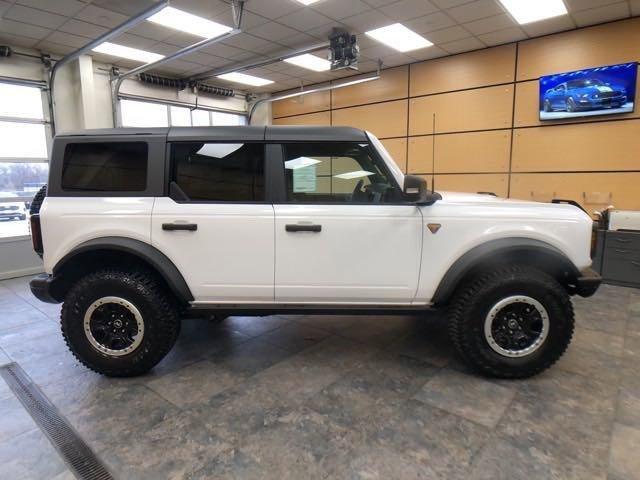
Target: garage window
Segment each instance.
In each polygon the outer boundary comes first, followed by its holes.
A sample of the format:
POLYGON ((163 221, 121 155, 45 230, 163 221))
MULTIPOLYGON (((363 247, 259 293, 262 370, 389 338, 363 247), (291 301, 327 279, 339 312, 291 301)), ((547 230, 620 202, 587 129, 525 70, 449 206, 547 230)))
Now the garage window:
POLYGON ((264 145, 260 144, 226 143, 177 143, 172 146, 173 174, 173 180, 187 196, 193 201, 238 202, 259 202, 265 200, 264 177, 264 145))
POLYGON ((212 111, 198 108, 194 109, 155 102, 148 102, 123 99, 121 105, 122 125, 126 127, 156 127, 179 126, 213 126, 246 125, 246 115, 212 111))
POLYGON ((6 83, 0 83, 0 238, 23 236, 28 235, 27 208, 34 194, 48 181, 48 152, 50 137, 50 129, 44 113, 42 92, 40 88, 6 83))

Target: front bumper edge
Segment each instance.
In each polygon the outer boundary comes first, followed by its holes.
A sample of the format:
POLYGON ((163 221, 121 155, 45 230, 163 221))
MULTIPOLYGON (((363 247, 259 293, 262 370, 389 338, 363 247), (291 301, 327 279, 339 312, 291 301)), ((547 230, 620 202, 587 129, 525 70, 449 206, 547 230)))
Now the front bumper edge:
POLYGON ((602 278, 601 275, 591 268, 587 268, 580 272, 580 276, 575 279, 575 293, 583 297, 590 297, 596 292, 602 282, 602 278))
POLYGON ((53 288, 55 277, 45 273, 46 274, 41 274, 33 278, 29 283, 32 294, 42 302, 51 303, 60 303, 60 301, 55 298, 53 294, 53 288))

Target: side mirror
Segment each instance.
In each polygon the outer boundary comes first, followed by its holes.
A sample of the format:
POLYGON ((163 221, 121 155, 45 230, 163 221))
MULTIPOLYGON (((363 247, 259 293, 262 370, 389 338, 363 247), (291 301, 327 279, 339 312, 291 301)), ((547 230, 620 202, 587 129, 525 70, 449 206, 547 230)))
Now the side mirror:
POLYGON ((437 200, 441 198, 437 193, 428 191, 427 181, 423 177, 412 175, 405 175, 404 182, 403 191, 407 200, 418 205, 428 205, 432 204, 437 200))

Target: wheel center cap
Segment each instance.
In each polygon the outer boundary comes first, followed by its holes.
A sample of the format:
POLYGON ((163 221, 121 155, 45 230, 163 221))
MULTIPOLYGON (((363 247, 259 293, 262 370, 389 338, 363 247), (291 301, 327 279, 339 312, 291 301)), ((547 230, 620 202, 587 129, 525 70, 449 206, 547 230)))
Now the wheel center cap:
POLYGON ((123 328, 122 327, 123 323, 122 322, 120 319, 116 319, 113 323, 113 326, 117 329, 123 328))
POLYGON ((519 326, 518 322, 514 319, 510 319, 508 322, 508 327, 511 329, 517 329, 519 326))

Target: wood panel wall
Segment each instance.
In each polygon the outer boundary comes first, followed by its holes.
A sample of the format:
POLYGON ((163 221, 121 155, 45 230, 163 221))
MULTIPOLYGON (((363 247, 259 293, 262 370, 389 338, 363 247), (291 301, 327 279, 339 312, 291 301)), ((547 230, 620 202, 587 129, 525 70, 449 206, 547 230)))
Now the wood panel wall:
POLYGON ((612 204, 621 209, 640 209, 640 107, 634 113, 541 123, 538 118, 538 77, 546 74, 640 60, 640 17, 384 70, 381 79, 336 90, 273 102, 273 124, 348 125, 370 130, 380 138, 403 171, 424 176, 439 190, 488 191, 509 197, 547 201, 555 197, 575 199, 592 211, 612 204))

